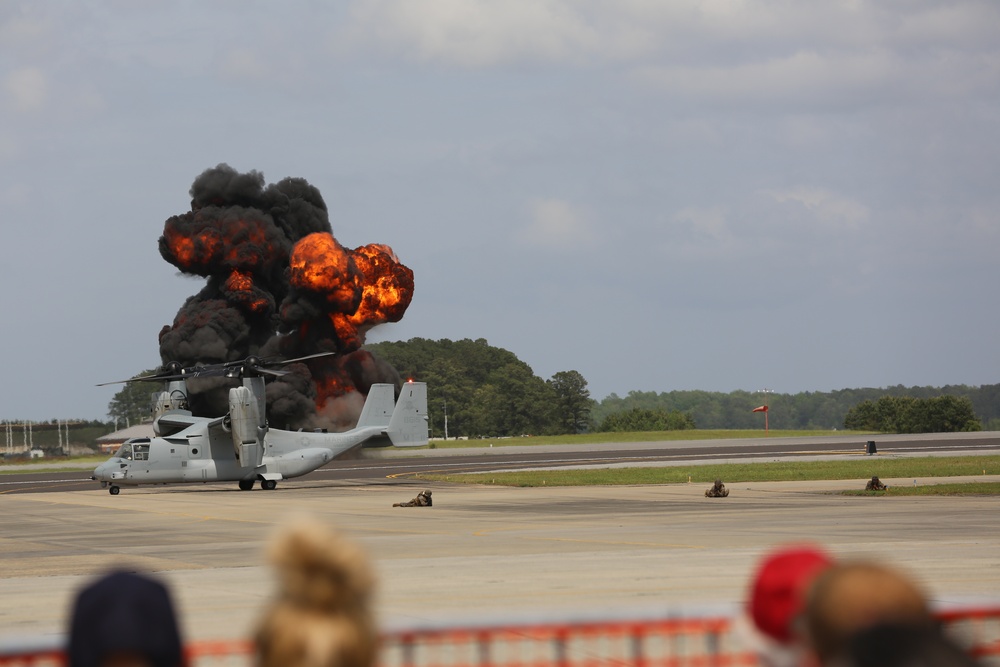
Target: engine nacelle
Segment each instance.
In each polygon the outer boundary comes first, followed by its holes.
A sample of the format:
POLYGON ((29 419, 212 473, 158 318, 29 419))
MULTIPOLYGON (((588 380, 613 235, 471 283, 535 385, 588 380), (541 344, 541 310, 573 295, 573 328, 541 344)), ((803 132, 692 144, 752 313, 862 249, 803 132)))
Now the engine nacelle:
POLYGON ((258 401, 248 387, 242 386, 230 389, 229 396, 229 419, 235 454, 243 467, 255 467, 261 464, 263 453, 263 443, 259 435, 258 427, 261 422, 261 418, 258 401))
POLYGON ((151 408, 154 421, 167 412, 189 409, 186 385, 184 381, 170 381, 165 391, 151 393, 151 408))

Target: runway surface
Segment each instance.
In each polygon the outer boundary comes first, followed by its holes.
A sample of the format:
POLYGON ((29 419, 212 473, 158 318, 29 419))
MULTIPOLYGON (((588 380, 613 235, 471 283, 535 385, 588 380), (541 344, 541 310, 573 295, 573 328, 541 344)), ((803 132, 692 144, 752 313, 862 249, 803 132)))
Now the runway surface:
MULTIPOLYGON (((411 499, 424 483, 384 476, 413 462, 409 458, 345 462, 328 478, 325 473, 283 482, 275 492, 240 492, 231 484, 130 488, 113 497, 89 482, 85 490, 61 490, 58 483, 34 484, 42 493, 0 493, 0 563, 0 638, 62 633, 72 593, 95 573, 117 566, 157 572, 174 589, 188 639, 245 637, 268 600, 273 581, 261 553, 277 527, 304 512, 344 531, 362 543, 372 556, 381 582, 377 608, 383 624, 505 614, 509 619, 539 614, 704 607, 731 609, 744 598, 746 583, 759 556, 777 544, 805 540, 818 542, 839 556, 871 556, 912 572, 939 604, 1000 598, 1000 503, 995 497, 847 497, 831 493, 864 481, 755 483, 732 486, 729 499, 705 499, 705 485, 519 489, 435 484, 433 508, 393 508, 391 503, 411 499)), ((425 462, 438 466, 457 455, 434 449, 425 462)), ((629 445, 629 451, 645 456, 649 449, 629 445)), ((914 480, 887 480, 890 485, 913 484, 914 480)), ((893 456, 887 441, 878 455, 893 456)), ((506 464, 523 453, 509 452, 506 464)), ((683 454, 696 459, 695 446, 683 454)), ((962 440, 966 450, 976 443, 962 440)))
MULTIPOLYGON (((368 450, 354 458, 335 460, 304 478, 313 480, 363 480, 370 483, 385 483, 423 472, 478 472, 501 470, 570 467, 614 467, 680 465, 771 460, 775 457, 805 459, 829 458, 864 455, 866 436, 851 435, 798 438, 777 437, 748 440, 701 440, 635 443, 606 443, 565 446, 509 446, 510 439, 502 446, 459 449, 445 448, 429 450, 382 449, 368 450)), ((927 456, 1000 452, 1000 432, 972 433, 875 436, 880 456, 927 456)), ((0 495, 59 491, 91 491, 98 486, 88 478, 93 466, 84 466, 75 472, 19 472, 0 475, 0 495)), ((41 468, 50 464, 38 463, 41 468)))

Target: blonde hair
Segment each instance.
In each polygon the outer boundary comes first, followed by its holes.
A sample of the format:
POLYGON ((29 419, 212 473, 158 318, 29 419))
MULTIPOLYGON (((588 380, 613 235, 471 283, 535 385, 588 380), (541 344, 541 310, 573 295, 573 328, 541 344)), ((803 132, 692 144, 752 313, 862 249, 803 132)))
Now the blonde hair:
POLYGON ((297 520, 281 533, 271 545, 268 555, 278 574, 279 592, 259 624, 254 638, 259 667, 370 667, 374 664, 377 646, 377 631, 370 607, 374 586, 374 579, 367 556, 358 546, 315 520, 297 520))
POLYGON ((823 572, 813 583, 807 598, 805 617, 807 638, 820 663, 827 664, 845 651, 851 636, 861 630, 880 623, 892 622, 931 626, 933 621, 925 596, 912 581, 895 570, 873 562, 856 561, 835 565, 823 572))

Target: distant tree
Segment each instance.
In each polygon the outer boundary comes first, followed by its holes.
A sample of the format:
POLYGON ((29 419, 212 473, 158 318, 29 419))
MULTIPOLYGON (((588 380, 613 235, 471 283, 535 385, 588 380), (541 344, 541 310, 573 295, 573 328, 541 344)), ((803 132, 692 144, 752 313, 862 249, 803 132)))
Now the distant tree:
MULTIPOLYGON (((428 382, 431 433, 444 434, 444 414, 447 407, 449 435, 513 435, 575 432, 581 429, 581 421, 568 422, 579 415, 559 402, 573 392, 560 395, 561 373, 544 382, 513 353, 490 345, 485 339, 435 340, 416 338, 410 340, 366 345, 366 349, 398 370, 402 376, 428 382)), ((911 415, 906 407, 913 401, 948 396, 970 399, 979 424, 1000 420, 1000 384, 977 386, 863 388, 770 395, 770 427, 784 429, 835 429, 843 426, 871 431, 932 428, 921 413, 911 415), (847 424, 847 414, 859 411, 847 424), (873 404, 867 408, 860 407, 866 400, 873 404)), ((750 411, 761 403, 761 395, 741 390, 728 393, 697 390, 677 390, 668 392, 630 391, 624 398, 612 393, 601 401, 590 401, 589 423, 600 425, 612 414, 637 408, 685 414, 702 429, 760 429, 760 416, 750 411)), ((953 428, 952 422, 963 418, 953 405, 942 412, 956 414, 933 428, 953 428)), ((975 424, 967 423, 962 428, 974 428, 975 424)))
POLYGON ((401 375, 428 383, 429 420, 432 435, 444 435, 444 416, 447 409, 449 437, 510 436, 553 433, 557 431, 552 407, 557 401, 554 390, 511 352, 489 345, 485 339, 453 341, 446 339, 436 341, 416 338, 403 342, 385 342, 367 345, 366 349, 395 368, 401 375))
MULTIPOLYGON (((123 428, 125 424, 135 425, 150 417, 151 395, 160 388, 160 384, 155 382, 128 382, 123 385, 122 389, 115 394, 108 406, 108 416, 112 421, 116 420, 120 422, 119 427, 123 428)), ((155 370, 148 370, 137 374, 133 377, 155 373, 155 370)))
MULTIPOLYGON (((836 429, 844 426, 847 413, 867 401, 871 402, 870 410, 890 411, 894 415, 900 414, 896 402, 950 396, 971 399, 975 417, 983 424, 1000 419, 1000 384, 975 387, 952 385, 941 387, 904 387, 844 389, 830 392, 806 392, 795 394, 775 394, 770 397, 770 419, 772 428, 791 429, 836 429), (882 397, 887 397, 880 405, 876 405, 882 397)), ((678 410, 691 414, 700 429, 735 429, 759 427, 759 416, 749 411, 760 404, 759 394, 743 391, 727 393, 693 390, 677 390, 662 393, 633 391, 622 397, 612 394, 595 404, 591 414, 595 423, 599 424, 612 413, 637 407, 649 409, 678 410)), ((871 426, 856 426, 862 430, 880 430, 871 426)), ((859 419, 863 424, 867 415, 862 415, 859 419)))
POLYGON ((849 410, 844 419, 844 428, 849 430, 870 431, 881 431, 882 424, 879 420, 875 402, 871 400, 865 400, 849 410))
POLYGON ((975 416, 973 405, 969 398, 949 395, 920 399, 911 414, 908 432, 919 433, 977 431, 983 430, 980 420, 975 416))
POLYGON ((927 398, 917 398, 906 396, 883 396, 874 401, 866 400, 851 408, 845 417, 844 426, 849 429, 896 433, 915 433, 977 431, 982 430, 982 424, 975 414, 971 400, 967 397, 945 395, 927 398))
POLYGON ((586 379, 577 370, 557 372, 547 382, 556 394, 555 415, 555 422, 562 433, 579 433, 589 431, 592 425, 590 415, 594 402, 590 397, 586 379))
POLYGON ((691 415, 675 411, 654 410, 641 408, 632 409, 611 414, 601 423, 599 430, 603 432, 629 432, 683 430, 697 428, 691 415))

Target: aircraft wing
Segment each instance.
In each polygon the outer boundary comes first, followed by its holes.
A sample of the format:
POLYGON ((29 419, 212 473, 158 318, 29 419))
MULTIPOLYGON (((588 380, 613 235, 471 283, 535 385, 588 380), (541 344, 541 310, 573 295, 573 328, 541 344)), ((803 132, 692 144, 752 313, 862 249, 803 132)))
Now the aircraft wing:
MULTIPOLYGON (((216 421, 210 418, 200 417, 193 416, 189 411, 179 410, 165 413, 158 418, 154 424, 154 431, 157 436, 164 437, 175 434, 196 424, 216 421)), ((220 422, 222 418, 217 418, 220 422)))

